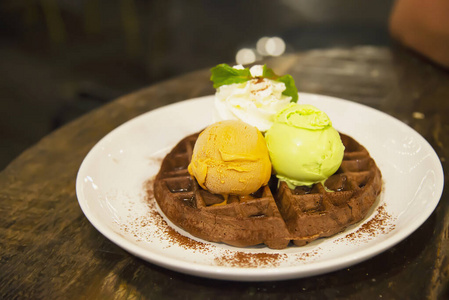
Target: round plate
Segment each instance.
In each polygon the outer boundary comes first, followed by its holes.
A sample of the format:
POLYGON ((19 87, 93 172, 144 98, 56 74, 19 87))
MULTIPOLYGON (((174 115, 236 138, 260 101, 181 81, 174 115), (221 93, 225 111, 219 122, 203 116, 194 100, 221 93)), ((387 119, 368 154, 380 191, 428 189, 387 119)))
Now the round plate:
POLYGON ((177 271, 193 275, 219 279, 246 281, 278 280, 316 275, 347 267, 367 259, 395 245, 416 230, 431 214, 438 203, 442 192, 444 177, 440 161, 433 149, 417 132, 391 116, 371 108, 352 102, 325 96, 301 93, 299 102, 314 105, 328 114, 336 129, 351 136, 365 146, 375 160, 383 175, 383 190, 375 205, 365 219, 341 233, 329 238, 320 239, 302 247, 292 246, 282 250, 275 250, 264 247, 239 248, 199 240, 173 225, 161 215, 153 197, 151 180, 157 173, 163 158, 177 142, 187 135, 199 131, 212 122, 213 108, 213 96, 192 99, 157 109, 131 120, 114 130, 97 143, 85 158, 79 170, 76 185, 77 196, 83 212, 96 229, 113 242, 129 252, 151 263, 177 271))

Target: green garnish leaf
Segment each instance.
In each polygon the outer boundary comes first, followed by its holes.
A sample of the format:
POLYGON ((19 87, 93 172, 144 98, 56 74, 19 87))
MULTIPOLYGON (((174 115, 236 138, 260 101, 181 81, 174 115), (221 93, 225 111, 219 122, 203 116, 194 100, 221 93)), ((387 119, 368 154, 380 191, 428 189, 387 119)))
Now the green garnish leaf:
POLYGON ((298 91, 295 84, 293 77, 290 75, 279 76, 275 74, 273 70, 265 65, 263 67, 263 75, 262 77, 273 80, 285 83, 286 89, 281 93, 292 98, 291 101, 296 103, 298 99, 298 91))
POLYGON ((298 91, 296 87, 295 82, 292 76, 288 74, 277 79, 277 81, 283 82, 285 84, 286 88, 283 92, 284 95, 292 97, 291 102, 295 102, 296 103, 298 99, 298 91))
POLYGON ((277 80, 279 77, 279 76, 275 74, 273 70, 270 68, 269 68, 264 64, 263 68, 263 72, 262 77, 273 80, 277 80))
POLYGON ((213 88, 217 88, 223 85, 226 85, 238 83, 242 83, 248 81, 252 79, 251 74, 248 68, 243 69, 241 70, 233 68, 226 64, 220 64, 211 69, 211 75, 210 79, 213 83, 213 88))
MULTIPOLYGON (((211 69, 211 75, 210 79, 213 83, 213 87, 217 88, 223 85, 226 85, 238 83, 242 83, 253 79, 251 74, 249 68, 239 70, 232 67, 226 64, 219 64, 211 69)), ((286 89, 281 93, 292 98, 291 101, 296 103, 298 99, 298 93, 293 77, 290 75, 279 76, 275 74, 273 70, 265 65, 264 64, 262 78, 265 78, 285 83, 286 89)))

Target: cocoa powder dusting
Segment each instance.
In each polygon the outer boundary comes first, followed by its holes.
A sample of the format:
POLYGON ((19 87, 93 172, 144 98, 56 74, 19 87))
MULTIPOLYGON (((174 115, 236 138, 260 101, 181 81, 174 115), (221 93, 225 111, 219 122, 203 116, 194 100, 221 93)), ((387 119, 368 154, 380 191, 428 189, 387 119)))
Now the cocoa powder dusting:
POLYGON ((298 254, 296 258, 297 261, 299 261, 303 262, 309 260, 311 258, 319 255, 322 249, 320 247, 309 252, 303 252, 298 254))
POLYGON ((271 253, 248 253, 238 251, 240 252, 230 252, 220 257, 215 258, 215 262, 218 266, 239 267, 259 267, 263 266, 274 267, 279 266, 281 261, 287 258, 287 254, 271 253))
POLYGON ((167 223, 159 213, 156 208, 156 202, 155 204, 153 185, 154 187, 154 179, 148 180, 145 184, 146 193, 146 197, 145 199, 150 209, 150 214, 149 212, 150 219, 154 221, 158 228, 162 233, 165 239, 169 240, 170 244, 176 244, 186 249, 195 250, 193 251, 202 250, 206 250, 208 245, 204 243, 199 242, 189 238, 179 233, 168 225, 167 223))
POLYGON ((150 213, 153 219, 159 219, 159 228, 163 234, 170 243, 172 245, 176 244, 180 246, 185 249, 188 249, 196 251, 208 251, 208 245, 204 243, 194 240, 179 233, 168 225, 161 215, 155 210, 150 213))
POLYGON ((384 203, 377 208, 375 216, 367 222, 363 224, 354 232, 348 234, 341 238, 334 240, 335 243, 345 242, 358 243, 365 242, 371 240, 377 236, 381 234, 387 234, 395 229, 394 218, 388 213, 385 207, 384 203))

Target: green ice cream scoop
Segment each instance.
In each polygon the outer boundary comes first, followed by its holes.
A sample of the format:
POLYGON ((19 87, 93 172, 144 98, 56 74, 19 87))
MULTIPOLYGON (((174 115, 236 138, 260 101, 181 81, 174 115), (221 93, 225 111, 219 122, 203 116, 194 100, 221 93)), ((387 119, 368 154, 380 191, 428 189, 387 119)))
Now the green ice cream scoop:
POLYGON ((340 138, 339 134, 332 126, 332 122, 326 114, 315 107, 311 105, 304 105, 292 103, 276 115, 274 123, 270 129, 266 132, 265 136, 272 164, 277 177, 281 180, 286 182, 292 190, 295 186, 308 186, 326 179, 337 171, 341 164, 343 157, 345 148, 340 138))

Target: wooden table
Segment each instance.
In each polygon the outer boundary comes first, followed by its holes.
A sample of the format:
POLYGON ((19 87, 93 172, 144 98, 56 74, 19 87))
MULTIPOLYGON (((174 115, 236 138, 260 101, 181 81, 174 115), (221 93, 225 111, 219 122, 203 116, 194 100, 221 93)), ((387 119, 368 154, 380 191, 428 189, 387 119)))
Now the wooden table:
MULTIPOLYGON (((170 271, 143 261, 126 252, 101 235, 84 216, 78 204, 75 192, 75 181, 78 168, 88 151, 106 134, 124 122, 152 109, 182 100, 213 93, 208 70, 201 70, 157 84, 123 97, 89 113, 49 135, 15 159, 0 175, 0 299, 36 298, 55 299, 191 298, 202 299, 238 298, 311 299, 333 298, 358 299, 416 299, 449 297, 448 283, 449 269, 449 196, 445 190, 437 208, 428 220, 406 240, 376 257, 346 269, 315 277, 277 282, 243 283, 203 279, 170 271)), ((300 91, 334 96, 365 104, 390 114, 414 128, 429 141, 441 159, 443 167, 447 169, 449 143, 449 73, 400 47, 388 48, 364 47, 317 50, 288 55, 267 62, 278 74, 291 73, 296 80, 300 91)))

